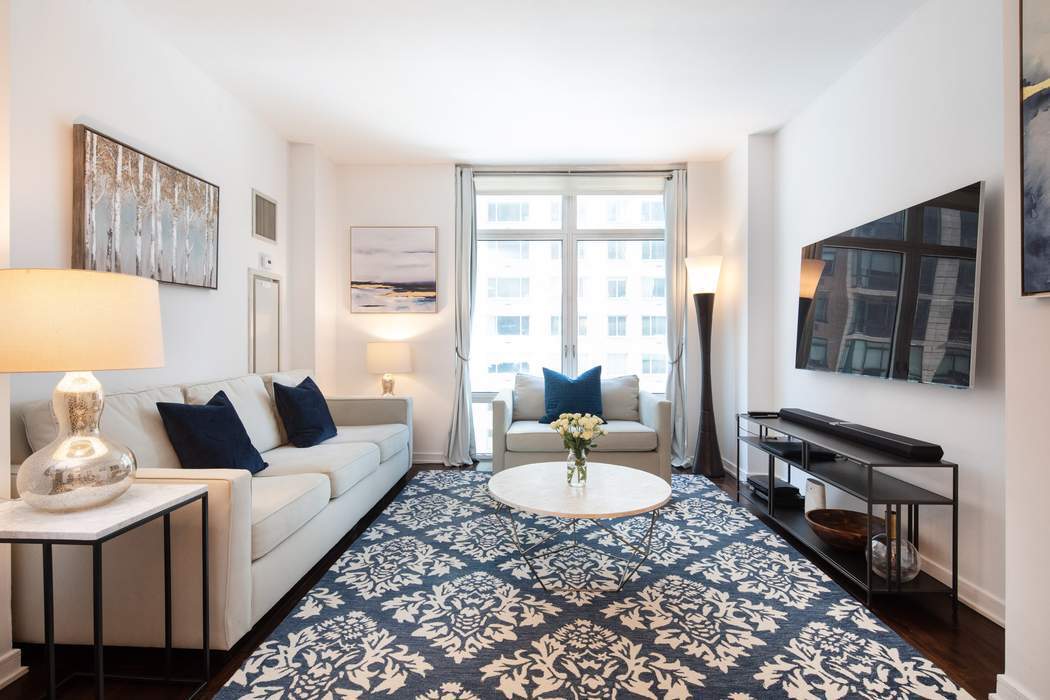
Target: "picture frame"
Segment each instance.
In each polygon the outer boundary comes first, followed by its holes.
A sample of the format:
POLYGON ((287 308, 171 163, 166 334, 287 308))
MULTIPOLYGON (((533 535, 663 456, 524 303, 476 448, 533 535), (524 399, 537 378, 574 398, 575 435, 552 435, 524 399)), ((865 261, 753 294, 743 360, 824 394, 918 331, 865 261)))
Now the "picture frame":
POLYGON ((438 230, 436 226, 351 226, 350 231, 350 312, 355 313, 436 313, 438 309, 437 279, 438 275, 437 258, 438 230))
POLYGON ((1021 186, 1021 293, 1023 297, 1050 296, 1050 170, 1043 165, 1050 160, 1050 53, 1050 0, 1020 0, 1020 42, 1019 55, 1021 186))
POLYGON ((277 208, 278 204, 276 200, 253 188, 252 193, 252 237, 274 244, 277 244, 277 208))
POLYGON ((74 139, 72 235, 71 268, 123 273, 146 277, 162 283, 211 289, 218 289, 220 189, 217 185, 152 156, 137 148, 82 124, 74 124, 74 139))

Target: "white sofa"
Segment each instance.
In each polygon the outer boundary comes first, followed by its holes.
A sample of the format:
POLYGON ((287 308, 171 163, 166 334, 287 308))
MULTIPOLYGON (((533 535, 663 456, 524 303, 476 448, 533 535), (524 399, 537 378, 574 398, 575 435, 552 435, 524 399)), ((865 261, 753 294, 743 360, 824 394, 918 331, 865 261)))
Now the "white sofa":
MULTIPOLYGON (((671 483, 670 445, 672 424, 670 402, 640 389, 637 376, 628 376, 602 380, 602 406, 608 434, 599 439, 591 460, 638 468, 660 476, 671 483)), ((560 436, 547 424, 537 422, 544 414, 544 378, 529 375, 517 374, 514 389, 500 392, 492 401, 493 429, 493 471, 498 473, 504 469, 534 462, 564 461, 568 455, 560 436)))
MULTIPOLYGON (((212 648, 228 650, 324 556, 409 471, 412 451, 412 405, 409 397, 328 398, 328 403, 338 429, 337 436, 315 447, 297 448, 287 443, 272 397, 272 382, 295 385, 308 374, 305 370, 263 376, 253 375, 195 385, 164 387, 107 395, 101 426, 110 437, 129 446, 138 457, 138 483, 190 482, 209 485, 210 640, 212 648), (253 476, 241 468, 181 469, 155 406, 158 401, 205 404, 219 389, 226 392, 268 467, 253 476)), ((163 569, 161 524, 160 520, 131 531, 103 546, 105 643, 114 645, 163 646, 163 569)), ((172 515, 174 645, 199 648, 201 640, 200 607, 200 510, 196 503, 172 515)), ((58 643, 87 644, 92 642, 90 547, 55 547, 55 632, 58 643)), ((23 642, 42 642, 42 580, 40 546, 18 545, 12 549, 14 638, 23 642)), ((56 430, 47 400, 22 406, 26 442, 12 440, 21 457, 52 439, 56 430)))

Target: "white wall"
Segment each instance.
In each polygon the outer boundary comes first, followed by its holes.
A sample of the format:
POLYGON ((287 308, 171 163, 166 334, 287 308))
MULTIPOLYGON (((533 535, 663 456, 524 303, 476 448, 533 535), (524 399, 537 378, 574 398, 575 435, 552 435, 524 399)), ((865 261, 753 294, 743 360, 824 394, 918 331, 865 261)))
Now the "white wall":
POLYGON ((454 164, 420 166, 348 166, 338 168, 338 197, 340 201, 338 246, 326 248, 325 253, 338 261, 339 274, 327 284, 326 302, 335 304, 337 369, 334 384, 336 392, 342 394, 379 394, 379 376, 369 374, 365 367, 365 345, 372 340, 405 340, 412 344, 413 372, 396 378, 396 393, 413 395, 415 421, 414 430, 415 460, 427 462, 440 462, 446 449, 454 385, 453 301, 454 285, 454 164), (373 314, 349 312, 349 230, 351 226, 418 226, 438 227, 438 312, 433 314, 373 314))
POLYGON ((1000 677, 997 690, 1000 700, 1019 698, 1050 698, 1050 667, 1047 663, 1047 651, 1050 647, 1046 580, 1050 573, 1050 551, 1045 538, 1050 529, 1050 512, 1045 503, 1047 469, 1046 438, 1047 398, 1050 394, 1050 362, 1046 353, 1050 343, 1050 299, 1020 298, 1021 212, 1018 85, 1019 75, 1018 0, 1009 0, 1004 3, 1004 91, 1000 99, 1005 103, 1004 154, 1005 345, 1006 365, 1005 388, 1005 499, 1006 667, 1004 676, 1000 677))
MULTIPOLYGON (((10 129, 10 4, 8 0, 0 0, 0 268, 8 268, 10 248, 10 186, 11 182, 10 153, 11 138, 10 129)), ((27 671, 20 663, 20 650, 12 648, 10 555, 10 545, 0 545, 0 689, 27 671)), ((9 464, 7 456, 10 452, 9 407, 10 390, 8 377, 0 374, 0 456, 0 467, 5 470, 0 476, 0 499, 10 498, 10 479, 3 477, 9 464)))
MULTIPOLYGON (((775 301, 774 374, 775 402, 782 406, 797 406, 942 444, 947 458, 960 464, 960 593, 966 601, 999 622, 1003 620, 1004 469, 1003 235, 1002 218, 1002 51, 1000 3, 983 0, 929 0, 777 134, 775 153, 776 195, 774 263, 775 301), (803 246, 856 225, 978 180, 987 181, 975 388, 967 391, 797 370, 793 367, 800 251, 803 246)), ((931 573, 945 579, 950 557, 950 513, 926 509, 921 546, 931 573)))
MULTIPOLYGON (((167 367, 155 370, 99 373, 107 389, 232 376, 245 373, 248 366, 247 315, 248 267, 257 267, 261 251, 272 253, 275 272, 288 278, 287 180, 288 144, 185 57, 141 25, 120 4, 111 1, 77 2, 38 0, 12 6, 12 62, 19 67, 12 77, 12 150, 11 265, 21 267, 69 267, 71 255, 72 125, 80 121, 220 186, 219 285, 218 291, 160 285, 167 367), (278 245, 251 238, 251 191, 253 187, 278 200, 278 245)), ((57 378, 52 375, 23 375, 12 380, 13 402, 48 396, 57 378)), ((284 332, 282 354, 284 364, 290 356, 290 335, 284 332)))

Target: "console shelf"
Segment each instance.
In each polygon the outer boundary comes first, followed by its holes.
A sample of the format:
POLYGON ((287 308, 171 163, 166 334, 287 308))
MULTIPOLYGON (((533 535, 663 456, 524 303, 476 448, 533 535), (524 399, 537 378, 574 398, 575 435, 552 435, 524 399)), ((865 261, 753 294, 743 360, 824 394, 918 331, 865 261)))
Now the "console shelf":
POLYGON ((799 469, 806 475, 863 501, 867 514, 882 517, 896 511, 900 535, 918 547, 920 506, 950 507, 952 511, 952 583, 948 586, 923 571, 911 582, 887 581, 874 574, 867 564, 869 552, 849 552, 833 548, 818 537, 809 526, 802 509, 763 502, 742 493, 746 484, 741 482, 737 490, 737 500, 744 498, 811 552, 824 560, 865 591, 869 605, 873 594, 933 593, 950 595, 955 609, 958 605, 957 553, 958 549, 958 465, 947 461, 927 462, 911 461, 891 453, 869 447, 817 429, 780 418, 761 418, 742 413, 737 416, 737 464, 740 464, 741 445, 763 452, 768 456, 768 477, 772 485, 777 460, 787 465, 789 481, 793 469, 799 469), (898 471, 919 469, 946 469, 951 471, 952 491, 949 497, 887 474, 882 469, 898 471), (798 443, 796 454, 785 456, 784 443, 798 443), (834 453, 834 458, 809 459, 811 452, 834 453))

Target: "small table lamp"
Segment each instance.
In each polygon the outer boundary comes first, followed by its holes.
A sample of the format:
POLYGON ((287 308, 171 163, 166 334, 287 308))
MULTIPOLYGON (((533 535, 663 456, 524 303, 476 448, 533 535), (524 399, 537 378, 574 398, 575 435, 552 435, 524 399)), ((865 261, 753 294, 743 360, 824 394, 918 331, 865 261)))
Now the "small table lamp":
POLYGON ((394 384, 393 373, 403 373, 412 371, 410 344, 403 342, 376 342, 367 344, 366 355, 366 361, 367 369, 370 373, 382 375, 381 383, 384 396, 392 396, 394 392, 394 384))
POLYGON ((697 316, 701 353, 701 403, 697 443, 694 455, 693 472, 712 477, 721 477, 724 473, 717 436, 711 385, 711 341, 714 299, 720 272, 721 256, 688 257, 685 262, 687 267, 689 288, 693 296, 697 316))
POLYGON ((102 436, 99 427, 105 395, 92 370, 153 368, 165 365, 157 281, 128 275, 77 270, 39 269, 4 269, 0 271, 0 322, 6 330, 0 348, 0 372, 11 373, 65 371, 52 395, 52 411, 59 425, 58 438, 25 460, 18 471, 17 484, 22 499, 33 507, 50 511, 73 511, 99 506, 123 494, 133 482, 137 462, 129 449, 102 436))

